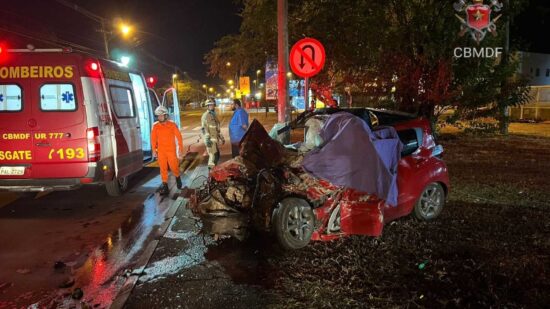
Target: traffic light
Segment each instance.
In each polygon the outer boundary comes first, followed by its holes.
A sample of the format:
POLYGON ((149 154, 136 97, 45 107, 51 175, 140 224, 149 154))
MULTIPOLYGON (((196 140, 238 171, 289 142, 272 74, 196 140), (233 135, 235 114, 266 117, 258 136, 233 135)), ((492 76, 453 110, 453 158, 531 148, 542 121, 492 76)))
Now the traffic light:
POLYGON ((157 81, 158 81, 157 76, 150 76, 146 78, 146 82, 148 87, 151 88, 152 88, 156 85, 157 81))

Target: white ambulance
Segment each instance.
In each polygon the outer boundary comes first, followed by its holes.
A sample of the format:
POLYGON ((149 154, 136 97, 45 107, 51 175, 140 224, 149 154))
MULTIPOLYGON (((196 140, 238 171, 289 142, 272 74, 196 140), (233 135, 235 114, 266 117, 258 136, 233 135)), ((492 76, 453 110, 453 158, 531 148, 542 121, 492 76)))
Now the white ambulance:
POLYGON ((34 191, 66 190, 77 188, 84 184, 105 184, 108 194, 114 196, 120 195, 127 187, 129 176, 141 170, 147 160, 151 158, 150 132, 154 121, 153 109, 152 102, 156 97, 147 87, 143 74, 131 70, 117 63, 66 50, 2 50, 0 57, 0 190, 17 191, 34 191))

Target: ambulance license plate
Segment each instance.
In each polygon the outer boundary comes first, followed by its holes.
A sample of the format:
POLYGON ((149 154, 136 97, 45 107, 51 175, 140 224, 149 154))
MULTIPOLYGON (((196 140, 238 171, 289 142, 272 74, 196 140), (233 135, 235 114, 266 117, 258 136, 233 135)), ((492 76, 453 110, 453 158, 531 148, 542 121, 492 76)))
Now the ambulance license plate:
POLYGON ((23 166, 1 166, 0 169, 0 175, 3 176, 19 176, 24 175, 25 171, 25 167, 23 166))

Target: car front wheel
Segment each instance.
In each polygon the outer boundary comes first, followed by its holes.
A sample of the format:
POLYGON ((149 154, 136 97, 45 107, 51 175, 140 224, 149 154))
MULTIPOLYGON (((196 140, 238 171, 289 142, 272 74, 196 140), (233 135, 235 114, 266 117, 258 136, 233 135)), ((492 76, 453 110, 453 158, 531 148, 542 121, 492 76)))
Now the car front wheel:
POLYGON ((278 241, 281 246, 286 249, 293 250, 302 248, 308 245, 311 239, 314 227, 314 214, 312 208, 305 200, 297 198, 287 198, 279 202, 278 208, 276 209, 273 220, 273 227, 278 241))
POLYGON ((438 217, 442 210, 445 204, 445 193, 443 188, 441 184, 437 183, 431 183, 424 189, 419 198, 415 206, 414 211, 415 217, 423 221, 430 221, 438 217))

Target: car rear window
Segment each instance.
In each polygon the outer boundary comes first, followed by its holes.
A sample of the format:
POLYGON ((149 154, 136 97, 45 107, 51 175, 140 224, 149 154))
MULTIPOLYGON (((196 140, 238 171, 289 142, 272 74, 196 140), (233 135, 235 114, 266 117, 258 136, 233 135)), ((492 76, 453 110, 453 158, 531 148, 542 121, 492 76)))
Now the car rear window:
POLYGON ((22 90, 20 86, 15 84, 0 84, 0 112, 17 112, 22 110, 22 90))
POLYGON ((400 156, 407 156, 413 153, 419 148, 422 143, 422 130, 418 128, 413 128, 415 129, 410 129, 400 130, 397 132, 400 139, 403 144, 403 148, 400 156))
POLYGON ((111 86, 110 91, 111 97, 116 115, 120 118, 131 118, 135 116, 134 109, 134 102, 132 92, 129 88, 119 87, 115 86, 111 86))
POLYGON ((54 84, 45 84, 41 86, 40 91, 40 107, 42 111, 75 111, 77 107, 76 100, 75 90, 73 85, 68 83, 58 83, 54 84))

